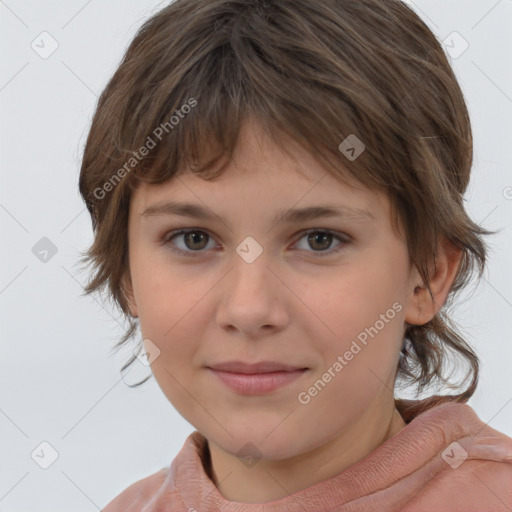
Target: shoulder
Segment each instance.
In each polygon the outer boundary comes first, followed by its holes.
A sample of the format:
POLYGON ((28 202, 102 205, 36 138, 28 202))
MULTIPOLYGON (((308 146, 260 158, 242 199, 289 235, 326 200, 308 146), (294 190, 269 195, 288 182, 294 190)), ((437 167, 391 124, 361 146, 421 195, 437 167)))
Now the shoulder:
POLYGON ((454 512, 462 510, 469 512, 479 512, 483 510, 491 510, 495 512, 509 512, 512 508, 512 462, 475 459, 467 459, 457 468, 447 467, 436 475, 417 496, 402 509, 403 512, 410 511, 420 512, 424 511, 439 510, 445 512, 454 512))
POLYGON ((205 438, 195 430, 187 439, 182 448, 170 465, 132 484, 103 508, 101 512, 153 512, 167 510, 169 506, 182 510, 186 510, 181 493, 183 488, 195 493, 196 485, 193 475, 201 474, 202 468, 199 453, 206 443, 205 438))
POLYGON ((139 512, 147 504, 163 485, 170 468, 164 468, 134 483, 127 488, 107 505, 102 510, 102 512, 139 512))
MULTIPOLYGON (((469 404, 448 402, 425 408, 423 402, 413 402, 405 408, 411 410, 413 418, 409 425, 416 437, 432 447, 431 460, 422 468, 425 484, 420 492, 402 508, 400 512, 425 512, 435 510, 446 512, 508 511, 512 510, 512 438, 483 422, 469 404)), ((430 405, 434 404, 438 397, 433 397, 430 405)))

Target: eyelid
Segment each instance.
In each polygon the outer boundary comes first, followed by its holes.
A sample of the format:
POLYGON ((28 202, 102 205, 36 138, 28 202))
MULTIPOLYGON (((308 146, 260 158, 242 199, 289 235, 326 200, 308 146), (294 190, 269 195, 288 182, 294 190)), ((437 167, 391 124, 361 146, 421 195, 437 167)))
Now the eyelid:
MULTIPOLYGON (((300 231, 293 235, 294 239, 297 238, 297 241, 293 244, 295 245, 305 236, 312 233, 326 233, 331 234, 334 238, 339 240, 340 244, 334 248, 323 251, 316 251, 298 250, 314 254, 320 257, 332 255, 336 254, 344 250, 345 246, 352 242, 354 238, 343 232, 339 232, 329 228, 308 228, 300 231)), ((189 228, 183 228, 171 231, 165 234, 162 238, 162 245, 169 246, 172 252, 186 256, 196 257, 208 251, 204 250, 196 251, 187 251, 171 246, 170 241, 175 237, 192 232, 201 232, 207 234, 209 238, 215 240, 215 238, 210 231, 204 228, 198 228, 193 227, 189 228)))

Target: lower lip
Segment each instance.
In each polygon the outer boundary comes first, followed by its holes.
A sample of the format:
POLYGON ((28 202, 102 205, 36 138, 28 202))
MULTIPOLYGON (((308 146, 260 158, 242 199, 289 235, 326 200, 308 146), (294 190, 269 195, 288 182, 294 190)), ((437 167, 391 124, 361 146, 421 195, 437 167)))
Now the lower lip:
POLYGON ((259 395, 271 392, 288 384, 301 377, 307 370, 286 371, 257 374, 244 374, 215 370, 210 368, 210 371, 216 375, 223 383, 236 392, 247 395, 259 395))

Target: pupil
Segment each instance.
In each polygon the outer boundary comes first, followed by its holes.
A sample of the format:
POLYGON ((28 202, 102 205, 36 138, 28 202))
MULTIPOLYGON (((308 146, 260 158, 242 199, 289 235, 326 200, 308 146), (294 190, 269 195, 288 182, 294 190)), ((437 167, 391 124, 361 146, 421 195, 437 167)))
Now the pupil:
MULTIPOLYGON (((204 238, 204 234, 201 234, 197 232, 189 232, 187 237, 187 241, 191 239, 193 244, 198 242, 198 240, 200 244, 200 239, 203 238, 204 238)), ((191 248, 195 248, 193 247, 188 247, 191 248)), ((196 249, 199 247, 195 247, 196 249)))
POLYGON ((312 237, 315 242, 318 237, 323 237, 324 244, 323 245, 321 248, 325 249, 329 247, 330 246, 330 242, 329 240, 327 244, 325 244, 326 239, 328 240, 331 235, 327 233, 320 233, 316 234, 311 234, 309 238, 311 242, 311 239, 312 237))

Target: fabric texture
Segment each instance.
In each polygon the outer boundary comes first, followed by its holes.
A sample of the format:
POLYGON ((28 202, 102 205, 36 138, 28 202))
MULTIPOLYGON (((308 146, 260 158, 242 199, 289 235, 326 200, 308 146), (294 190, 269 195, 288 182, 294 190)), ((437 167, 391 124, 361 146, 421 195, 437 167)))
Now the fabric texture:
POLYGON ((230 501, 223 497, 209 476, 209 452, 206 438, 196 430, 187 438, 181 450, 169 466, 131 485, 104 508, 102 512, 233 512, 332 511, 351 512, 388 511, 417 512, 498 512, 512 511, 512 439, 482 422, 469 405, 450 402, 432 406, 432 398, 424 400, 395 400, 396 405, 406 424, 404 428, 365 457, 336 476, 276 501, 259 504, 250 504, 230 501))

